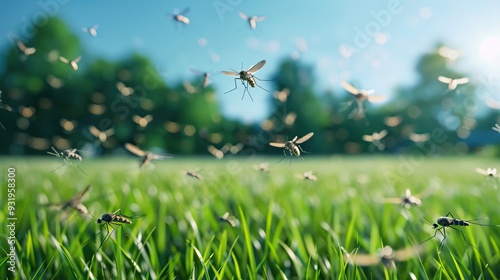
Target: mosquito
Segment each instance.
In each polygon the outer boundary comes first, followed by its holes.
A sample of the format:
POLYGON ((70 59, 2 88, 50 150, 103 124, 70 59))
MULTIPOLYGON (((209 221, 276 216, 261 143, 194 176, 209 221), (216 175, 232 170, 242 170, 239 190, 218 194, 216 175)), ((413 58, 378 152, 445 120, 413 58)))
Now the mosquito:
POLYGON ((125 147, 125 148, 132 153, 140 157, 142 157, 140 161, 140 167, 141 167, 148 164, 151 160, 156 159, 162 159, 171 158, 171 155, 159 155, 148 151, 144 151, 132 144, 126 142, 125 147))
POLYGON ((116 83, 116 87, 124 97, 129 96, 133 94, 134 93, 134 89, 131 87, 127 87, 123 82, 119 81, 116 83))
POLYGON ((475 171, 480 174, 486 176, 496 178, 500 177, 500 174, 497 173, 497 169, 495 168, 488 168, 486 169, 476 168, 475 171))
POLYGON ((262 172, 267 173, 269 172, 269 164, 266 162, 262 163, 258 164, 260 165, 254 165, 254 169, 258 170, 262 172))
POLYGON ((229 212, 225 212, 222 217, 219 218, 220 221, 228 223, 232 227, 238 227, 240 224, 239 220, 235 217, 231 215, 230 214, 229 212))
MULTIPOLYGON (((440 243, 440 252, 442 248, 446 239, 446 228, 450 228, 456 230, 460 232, 465 242, 475 248, 474 246, 467 241, 464 234, 462 230, 456 228, 456 226, 463 227, 469 226, 472 224, 482 226, 493 226, 491 225, 480 224, 473 221, 481 219, 468 220, 464 220, 456 219, 449 211, 448 214, 437 219, 436 223, 432 223, 432 226, 435 231, 434 235, 423 241, 418 244, 422 244, 435 237, 438 231, 443 237, 440 243)), ((427 221, 427 223, 431 223, 427 221)))
POLYGON ((78 57, 72 60, 70 60, 64 57, 60 56, 59 55, 59 60, 66 64, 69 64, 75 72, 76 71, 78 70, 78 64, 76 64, 80 61, 81 57, 81 56, 78 57))
POLYGON ((200 180, 204 179, 203 178, 203 177, 200 173, 196 172, 198 171, 198 168, 194 169, 196 170, 192 170, 186 171, 184 172, 186 176, 187 176, 200 180))
MULTIPOLYGON (((63 150, 62 152, 58 152, 53 146, 51 147, 53 152, 49 151, 47 151, 47 153, 54 156, 63 158, 64 162, 64 163, 55 169, 50 172, 51 173, 57 170, 63 166, 67 166, 71 164, 71 160, 83 161, 81 160, 83 160, 82 156, 77 153, 77 149, 76 148, 63 150)), ((83 169, 82 170, 80 166, 78 163, 78 168, 86 175, 87 175, 83 169)))
POLYGON ((189 8, 185 8, 181 13, 167 14, 169 16, 175 21, 186 25, 190 23, 190 21, 188 17, 186 17, 186 15, 189 11, 189 8))
POLYGON ((229 152, 234 155, 240 152, 244 146, 244 144, 240 143, 234 145, 230 143, 227 143, 224 145, 219 149, 212 145, 209 145, 207 148, 210 153, 214 156, 219 159, 222 159, 227 152, 229 152))
POLYGON ((492 127, 493 130, 499 132, 500 134, 500 124, 496 123, 494 127, 492 127))
MULTIPOLYGON (((98 251, 109 239, 111 235, 116 229, 113 225, 122 227, 122 225, 127 224, 132 224, 131 219, 139 218, 145 215, 140 215, 132 217, 121 214, 121 208, 112 213, 107 213, 103 214, 100 218, 93 217, 97 224, 101 224, 101 228, 107 227, 104 229, 107 233, 104 239, 99 246, 96 251, 98 251), (109 227, 113 228, 110 232, 109 227)), ((102 229, 95 235, 96 236, 102 232, 102 229)), ((87 244, 91 239, 83 243, 87 244)), ((122 232, 128 237, 129 237, 124 231, 122 232)))
POLYGON ((136 115, 132 116, 132 120, 138 125, 142 128, 146 128, 151 121, 153 120, 153 116, 149 114, 143 117, 136 115))
POLYGON ((19 41, 18 40, 17 45, 20 51, 23 52, 24 56, 29 56, 35 53, 36 51, 37 50, 33 47, 29 47, 29 48, 25 46, 23 42, 19 41))
MULTIPOLYGON (((372 95, 375 91, 372 89, 368 90, 362 89, 360 90, 345 81, 341 81, 341 85, 345 90, 353 95, 355 99, 357 106, 352 112, 349 116, 349 118, 353 117, 356 113, 363 117, 366 110, 362 103, 366 100, 372 102, 379 102, 385 100, 386 98, 385 96, 377 95, 372 95)), ((347 105, 349 108, 353 103, 353 101, 349 101, 347 105)))
POLYGON ((451 91, 456 89, 458 85, 460 85, 465 84, 469 82, 469 78, 466 77, 454 79, 443 76, 438 76, 438 78, 437 78, 439 81, 448 85, 448 90, 451 91))
POLYGON ((292 156, 290 160, 290 166, 293 156, 294 155, 300 159, 304 159, 300 156, 302 152, 307 153, 298 145, 306 141, 311 138, 314 134, 312 131, 304 136, 298 139, 297 138, 299 137, 295 136, 291 141, 288 141, 284 143, 277 142, 273 142, 269 143, 269 145, 274 147, 283 148, 284 157, 279 160, 278 163, 282 161, 287 155, 287 152, 292 156))
POLYGON ((249 24, 251 29, 254 30, 256 29, 256 26, 257 22, 260 22, 266 19, 266 17, 264 16, 249 16, 245 14, 242 12, 240 12, 239 15, 243 20, 248 21, 249 24))
POLYGON ((430 138, 430 137, 429 133, 420 134, 412 133, 410 134, 409 134, 408 138, 412 141, 416 143, 420 143, 428 141, 430 138))
POLYGON ((387 203, 400 204, 404 206, 404 207, 408 209, 412 206, 421 206, 422 202, 419 196, 413 195, 412 196, 411 191, 410 189, 406 189, 405 195, 403 197, 397 198, 383 198, 380 202, 387 203))
POLYGON ((210 72, 204 72, 198 71, 194 69, 191 69, 191 73, 192 72, 195 74, 199 75, 203 77, 203 79, 201 83, 202 87, 205 88, 209 85, 210 85, 211 82, 210 78, 211 74, 210 72))
POLYGON ((97 35, 97 30, 99 26, 100 25, 96 24, 91 27, 83 27, 81 30, 84 32, 89 33, 92 37, 96 37, 97 35))
POLYGON ((91 125, 90 124, 89 129, 90 133, 95 137, 102 143, 107 141, 108 137, 112 136, 115 132, 116 131, 112 128, 110 128, 104 131, 102 131, 96 128, 95 126, 91 125))
POLYGON ((307 171, 302 174, 295 174, 295 177, 299 179, 314 181, 314 182, 317 181, 317 176, 314 175, 312 171, 307 171))
POLYGON ((363 254, 350 254, 346 252, 345 253, 347 260, 351 265, 364 266, 372 266, 377 265, 381 263, 387 268, 392 269, 396 268, 395 262, 401 262, 406 261, 417 256, 424 251, 424 246, 415 246, 402 249, 396 250, 389 246, 385 246, 377 251, 377 255, 363 254))
MULTIPOLYGON (((1 95, 2 91, 0 91, 0 109, 3 109, 9 112, 12 112, 12 110, 11 106, 8 105, 3 103, 1 99, 1 95)), ((0 127, 1 125, 3 129, 6 130, 2 123, 0 121, 0 127)))
POLYGON ((86 199, 88 195, 92 188, 92 185, 87 185, 84 189, 84 190, 74 196, 70 199, 66 201, 59 203, 48 204, 44 205, 49 207, 54 208, 60 211, 65 211, 74 210, 78 212, 82 215, 87 215, 88 211, 86 207, 82 203, 82 201, 86 199))
POLYGON ((369 142, 370 142, 381 151, 384 150, 385 146, 381 141, 387 134, 388 133, 385 129, 379 132, 375 132, 371 135, 363 135, 362 137, 364 141, 369 142))
POLYGON ((238 76, 238 77, 234 79, 235 87, 235 88, 224 93, 225 94, 226 94, 237 89, 237 84, 236 80, 240 80, 245 89, 242 96, 242 101, 245 95, 245 92, 247 92, 253 102, 253 99, 249 91, 248 86, 249 85, 254 89, 256 85, 257 86, 266 91, 269 92, 269 90, 265 89, 257 84, 255 79, 259 80, 261 80, 256 77, 253 74, 258 71, 265 65, 266 61, 267 60, 262 60, 255 64, 256 65, 250 67, 247 71, 241 70, 240 72, 232 71, 222 71, 223 74, 230 76, 238 76), (244 83, 247 82, 246 84, 244 83))

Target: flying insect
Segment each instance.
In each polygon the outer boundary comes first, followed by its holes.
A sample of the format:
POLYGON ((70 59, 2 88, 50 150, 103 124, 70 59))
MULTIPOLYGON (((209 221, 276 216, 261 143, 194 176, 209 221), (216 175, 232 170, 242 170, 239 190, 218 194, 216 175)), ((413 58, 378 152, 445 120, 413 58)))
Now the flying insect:
POLYGON ((288 141, 284 143, 277 142, 273 142, 269 143, 269 145, 274 147, 283 148, 284 157, 279 160, 278 163, 282 161, 287 155, 287 153, 292 157, 290 160, 290 166, 293 156, 294 155, 302 160, 301 153, 302 152, 306 153, 300 146, 299 144, 303 143, 312 137, 314 134, 312 131, 304 136, 298 139, 297 138, 299 137, 295 136, 291 141, 288 141))
POLYGON ((125 148, 132 153, 140 157, 141 157, 140 163, 140 167, 141 167, 148 164, 151 160, 156 159, 164 159, 171 158, 171 155, 159 155, 148 151, 144 151, 136 146, 130 143, 125 143, 125 148))
POLYGON ((234 79, 235 87, 235 88, 224 93, 225 94, 237 89, 237 84, 236 80, 240 80, 245 89, 243 93, 242 98, 243 99, 245 95, 245 92, 247 92, 253 102, 253 99, 249 91, 248 86, 249 84, 253 89, 256 85, 257 86, 266 91, 269 92, 267 89, 265 89, 257 84, 255 79, 260 80, 252 74, 258 71, 265 65, 266 61, 267 60, 262 60, 255 64, 255 65, 250 67, 247 71, 241 70, 240 72, 232 71, 222 71, 223 74, 230 76, 236 76, 238 77, 234 79))

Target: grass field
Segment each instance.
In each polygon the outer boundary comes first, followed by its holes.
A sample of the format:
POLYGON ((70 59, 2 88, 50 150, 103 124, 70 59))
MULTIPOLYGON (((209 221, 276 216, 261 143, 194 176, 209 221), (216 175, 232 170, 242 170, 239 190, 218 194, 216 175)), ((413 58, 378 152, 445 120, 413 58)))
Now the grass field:
POLYGON ((500 274, 500 227, 471 225, 462 228, 467 243, 458 230, 448 229, 446 242, 439 253, 439 236, 424 243, 421 254, 396 263, 396 269, 387 268, 381 264, 363 267, 350 264, 345 253, 376 255, 379 248, 389 245, 396 250, 416 245, 435 234, 432 226, 421 221, 426 219, 433 222, 450 212, 457 218, 465 220, 485 218, 478 223, 500 225, 498 183, 495 178, 484 177, 474 171, 475 167, 495 167, 498 160, 478 157, 430 158, 401 156, 391 157, 306 157, 304 161, 294 159, 290 167, 287 159, 276 165, 277 158, 225 158, 221 160, 210 158, 176 158, 141 169, 134 158, 86 160, 80 166, 88 175, 83 174, 76 165, 49 173, 61 163, 49 157, 29 159, 5 158, 0 159, 1 203, 0 219, 7 224, 8 210, 6 200, 8 167, 15 167, 16 191, 16 274, 10 273, 7 238, 10 230, 2 225, 0 269, 0 278, 20 279, 360 279, 498 279, 500 274), (110 239, 97 251, 106 234, 96 222, 73 211, 67 214, 42 205, 67 200, 89 184, 94 186, 84 203, 95 218, 119 209, 127 216, 142 216, 116 229, 110 239), (407 187, 415 194, 428 193, 422 200, 422 206, 406 209, 400 205, 380 202, 382 198, 403 196, 407 187), (218 220, 226 211, 240 221, 237 227, 218 220), (295 176, 311 169, 318 178, 316 182, 299 179, 295 176), (187 177, 183 172, 197 167, 204 180, 187 177), (260 172, 253 167, 261 162, 269 162, 269 173, 260 172))

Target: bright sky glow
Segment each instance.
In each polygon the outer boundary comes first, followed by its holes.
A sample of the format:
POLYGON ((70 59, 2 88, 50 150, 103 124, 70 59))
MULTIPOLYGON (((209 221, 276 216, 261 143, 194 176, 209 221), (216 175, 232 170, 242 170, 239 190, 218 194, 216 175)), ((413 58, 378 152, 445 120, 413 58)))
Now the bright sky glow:
MULTIPOLYGON (((158 1, 99 1, 51 0, 29 1, 4 0, 0 2, 0 52, 16 46, 9 42, 9 34, 13 33, 25 39, 30 36, 32 21, 48 15, 55 15, 64 19, 83 44, 85 51, 79 64, 84 67, 86 59, 101 57, 117 59, 136 51, 150 57, 168 83, 195 77, 192 69, 212 72, 211 78, 224 112, 227 116, 249 121, 260 121, 268 115, 268 93, 258 88, 252 90, 253 103, 248 97, 241 101, 242 88, 225 95, 221 93, 234 88, 233 78, 220 74, 221 70, 247 68, 265 58, 268 62, 255 76, 267 80, 277 68, 282 58, 293 57, 315 67, 316 91, 321 92, 331 88, 340 93, 340 81, 344 79, 354 82, 361 88, 373 88, 377 93, 390 95, 396 86, 412 84, 415 78, 414 67, 418 56, 433 49, 440 41, 455 50, 448 54, 455 59, 457 68, 470 75, 472 82, 499 72, 500 56, 500 1, 493 0, 477 1, 421 1, 417 0, 351 1, 268 1, 264 0, 158 1), (256 29, 252 30, 248 22, 239 17, 240 11, 249 16, 266 16, 265 20, 256 23, 256 29), (180 12, 188 8, 189 25, 173 21, 172 15, 180 12), (82 27, 89 27, 99 24, 96 37, 81 31, 82 27)), ((272 92, 271 83, 259 83, 272 92)))

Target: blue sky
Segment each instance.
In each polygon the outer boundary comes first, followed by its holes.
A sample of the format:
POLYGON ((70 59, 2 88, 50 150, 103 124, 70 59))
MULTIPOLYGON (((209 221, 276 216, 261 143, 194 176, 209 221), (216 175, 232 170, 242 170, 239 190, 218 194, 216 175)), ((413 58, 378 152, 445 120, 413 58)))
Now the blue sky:
MULTIPOLYGON (((422 54, 433 49, 438 42, 443 42, 460 51, 462 57, 456 63, 457 68, 476 77, 485 76, 499 72, 500 43, 496 45, 499 51, 479 51, 487 38, 500 38, 500 1, 491 0, 479 1, 444 0, 440 1, 398 0, 368 1, 331 1, 222 0, 198 1, 179 0, 161 1, 109 1, 44 0, 34 1, 4 0, 0 3, 0 53, 12 47, 8 39, 9 33, 22 34, 28 24, 38 17, 53 15, 63 18, 80 39, 87 53, 82 59, 97 57, 120 58, 134 51, 149 56, 168 83, 193 77, 192 69, 213 72, 212 80, 217 92, 217 96, 225 115, 247 121, 259 121, 268 115, 267 92, 257 88, 252 90, 253 102, 247 98, 241 100, 242 87, 226 95, 221 94, 235 86, 232 78, 218 73, 223 70, 247 68, 265 58, 268 63, 255 75, 264 80, 275 72, 282 58, 298 54, 302 62, 314 66, 317 90, 322 91, 331 88, 340 92, 339 82, 344 79, 355 82, 363 88, 374 88, 378 93, 390 95, 396 86, 413 84, 415 77, 414 70, 416 59, 422 54), (189 8, 190 24, 182 26, 173 22, 167 15, 189 8), (264 15, 267 19, 258 23, 256 30, 251 30, 246 22, 239 17, 239 11, 249 15, 264 15), (81 27, 89 27, 99 23, 98 36, 94 38, 81 31, 81 27), (356 50, 349 58, 343 57, 339 51, 341 45, 356 50), (219 61, 212 60, 214 55, 218 55, 219 61), (300 45, 307 45, 306 49, 300 50, 300 45), (207 42, 200 45, 200 40, 207 42)), ((262 86, 271 90, 271 83, 261 82, 262 86)))

